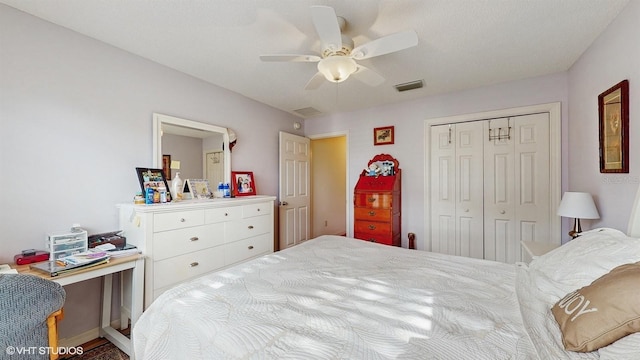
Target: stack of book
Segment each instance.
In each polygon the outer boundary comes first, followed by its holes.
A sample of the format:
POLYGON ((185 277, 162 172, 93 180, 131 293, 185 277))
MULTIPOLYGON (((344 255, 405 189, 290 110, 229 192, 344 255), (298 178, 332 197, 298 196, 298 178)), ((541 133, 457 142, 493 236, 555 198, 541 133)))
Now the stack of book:
POLYGON ((87 251, 60 258, 54 261, 48 261, 31 264, 29 268, 44 272, 53 277, 65 273, 99 265, 109 262, 110 255, 105 251, 99 252, 87 251))

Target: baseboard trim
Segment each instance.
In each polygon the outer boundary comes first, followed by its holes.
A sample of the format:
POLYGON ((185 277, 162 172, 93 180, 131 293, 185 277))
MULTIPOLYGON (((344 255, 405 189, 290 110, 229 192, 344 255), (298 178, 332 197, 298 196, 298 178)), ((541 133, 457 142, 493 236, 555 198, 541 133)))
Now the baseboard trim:
MULTIPOLYGON (((101 328, 97 327, 86 331, 80 334, 67 338, 59 339, 58 343, 60 347, 76 347, 98 338, 100 337, 100 329, 101 328)), ((111 326, 117 329, 120 327, 120 320, 118 319, 111 322, 111 326)))

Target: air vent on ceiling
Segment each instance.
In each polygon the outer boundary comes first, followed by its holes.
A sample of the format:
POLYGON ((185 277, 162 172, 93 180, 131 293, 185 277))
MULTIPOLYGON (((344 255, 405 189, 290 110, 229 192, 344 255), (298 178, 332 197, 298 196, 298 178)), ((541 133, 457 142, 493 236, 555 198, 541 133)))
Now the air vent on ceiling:
POLYGON ((295 110, 292 110, 295 112, 304 117, 308 117, 318 115, 322 114, 321 113, 320 111, 312 107, 306 107, 308 108, 303 108, 295 110))
POLYGON ((421 80, 416 80, 418 81, 414 81, 396 85, 394 86, 398 92, 408 91, 409 90, 418 89, 423 87, 423 81, 421 80))

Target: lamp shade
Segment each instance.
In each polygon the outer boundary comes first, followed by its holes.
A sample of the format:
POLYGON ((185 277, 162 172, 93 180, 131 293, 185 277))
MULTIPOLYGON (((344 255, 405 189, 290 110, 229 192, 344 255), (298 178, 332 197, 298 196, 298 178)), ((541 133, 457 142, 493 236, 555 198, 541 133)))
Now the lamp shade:
POLYGON ((591 194, 584 192, 565 192, 557 211, 557 215, 565 217, 570 217, 580 219, 598 219, 600 218, 592 197, 591 194))

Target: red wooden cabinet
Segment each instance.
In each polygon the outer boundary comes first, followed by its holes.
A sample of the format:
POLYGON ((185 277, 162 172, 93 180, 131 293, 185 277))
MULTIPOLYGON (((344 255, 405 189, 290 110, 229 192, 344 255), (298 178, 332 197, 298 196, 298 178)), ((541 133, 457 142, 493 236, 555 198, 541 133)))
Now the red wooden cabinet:
POLYGON ((379 154, 369 161, 368 166, 374 163, 383 170, 377 175, 369 177, 367 169, 363 171, 359 178, 354 191, 354 238, 395 246, 401 246, 401 172, 396 159, 387 154, 379 154))

